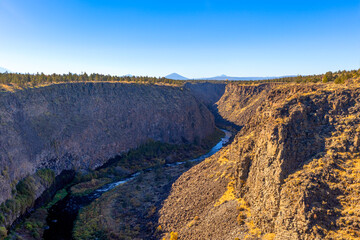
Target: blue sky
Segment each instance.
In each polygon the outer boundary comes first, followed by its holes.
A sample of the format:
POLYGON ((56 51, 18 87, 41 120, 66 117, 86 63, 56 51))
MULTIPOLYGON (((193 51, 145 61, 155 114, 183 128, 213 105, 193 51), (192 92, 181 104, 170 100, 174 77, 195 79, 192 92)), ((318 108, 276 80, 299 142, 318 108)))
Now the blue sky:
POLYGON ((50 0, 0 0, 0 66, 19 72, 67 73, 94 72, 117 75, 130 74, 138 75, 161 76, 174 72, 190 77, 206 77, 224 74, 232 76, 274 76, 298 74, 312 74, 343 69, 360 69, 360 0, 319 0, 265 1, 253 0, 223 1, 202 0, 198 1, 178 0, 159 1, 125 0, 121 1, 109 0, 50 0))

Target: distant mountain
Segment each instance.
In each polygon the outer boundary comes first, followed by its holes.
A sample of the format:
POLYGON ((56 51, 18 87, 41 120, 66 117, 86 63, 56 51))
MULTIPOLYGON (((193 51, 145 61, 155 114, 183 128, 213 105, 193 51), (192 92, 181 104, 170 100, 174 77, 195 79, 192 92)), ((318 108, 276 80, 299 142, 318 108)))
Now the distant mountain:
POLYGON ((4 68, 0 67, 0 73, 11 72, 9 70, 4 68))
POLYGON ((170 74, 164 77, 166 78, 176 80, 187 80, 189 79, 176 73, 171 73, 173 74, 170 74))
MULTIPOLYGON (((197 78, 192 78, 191 80, 223 80, 236 81, 255 80, 263 80, 280 78, 285 77, 294 77, 295 75, 284 76, 272 77, 236 77, 228 76, 223 74, 223 75, 213 77, 197 78)), ((165 76, 165 78, 177 80, 189 80, 191 79, 187 78, 176 73, 172 73, 172 74, 165 76)))
POLYGON ((223 74, 223 75, 218 76, 214 77, 212 77, 196 79, 194 80, 227 80, 231 81, 242 80, 262 80, 271 79, 280 78, 278 77, 234 77, 228 76, 223 74))

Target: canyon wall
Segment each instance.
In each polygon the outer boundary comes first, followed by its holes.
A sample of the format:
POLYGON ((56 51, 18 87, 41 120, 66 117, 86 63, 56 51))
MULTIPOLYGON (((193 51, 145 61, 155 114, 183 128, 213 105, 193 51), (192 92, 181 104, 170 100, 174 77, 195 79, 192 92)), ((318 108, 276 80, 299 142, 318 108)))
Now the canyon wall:
POLYGON ((224 95, 227 84, 223 83, 219 83, 215 82, 202 82, 204 83, 189 82, 184 85, 184 89, 186 89, 190 91, 192 95, 196 97, 198 100, 202 101, 205 105, 211 109, 220 98, 224 95))
POLYGON ((174 183, 170 193, 160 212, 159 224, 164 230, 163 236, 167 239, 171 232, 178 232, 179 239, 344 239, 356 239, 360 237, 360 209, 358 203, 360 199, 360 157, 359 152, 360 140, 360 88, 355 85, 346 86, 331 84, 281 84, 261 91, 254 86, 229 85, 224 96, 218 103, 220 112, 227 113, 228 118, 244 126, 236 136, 233 142, 218 153, 186 172, 174 183), (226 94, 233 101, 227 102, 226 94))
POLYGON ((248 85, 243 85, 236 83, 231 83, 227 85, 224 93, 219 100, 215 103, 218 113, 226 120, 230 122, 234 123, 239 126, 243 126, 249 121, 251 117, 266 98, 269 91, 278 84, 274 83, 268 83, 248 85))
MULTIPOLYGON (((203 139, 214 132, 215 128, 213 116, 206 107, 192 96, 189 91, 176 87, 133 84, 108 83, 75 83, 71 84, 60 84, 44 87, 27 89, 15 92, 0 92, 0 203, 12 197, 17 182, 29 175, 34 175, 37 170, 45 168, 51 169, 56 175, 66 169, 92 169, 102 165, 110 158, 127 150, 134 148, 150 139, 171 143, 192 143, 203 139)), ((46 184, 36 188, 36 198, 43 192, 46 184)))
POLYGON ((185 83, 184 88, 189 90, 197 99, 205 104, 213 114, 218 125, 226 127, 232 126, 235 129, 239 130, 247 123, 256 110, 266 98, 269 91, 274 87, 278 85, 278 83, 247 84, 241 84, 241 82, 231 82, 227 84, 212 82, 206 82, 204 83, 185 83))

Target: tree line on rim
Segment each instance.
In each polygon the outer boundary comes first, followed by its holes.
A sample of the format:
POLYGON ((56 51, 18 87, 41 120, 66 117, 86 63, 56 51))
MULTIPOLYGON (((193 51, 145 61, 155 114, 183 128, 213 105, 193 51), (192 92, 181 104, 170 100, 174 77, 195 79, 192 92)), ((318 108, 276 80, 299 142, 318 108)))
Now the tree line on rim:
MULTIPOLYGON (((88 75, 87 73, 77 74, 70 73, 66 74, 55 74, 47 75, 43 73, 32 74, 10 73, 4 72, 6 73, 0 73, 0 84, 4 84, 6 85, 13 84, 23 88, 26 87, 33 87, 45 84, 60 83, 83 82, 128 82, 135 83, 158 84, 169 84, 182 85, 187 82, 201 82, 226 83, 230 81, 208 80, 174 80, 163 77, 135 76, 115 76, 99 74, 92 74, 88 75)), ((285 77, 263 80, 243 80, 238 82, 242 84, 263 83, 287 83, 294 82, 299 83, 314 82, 312 83, 321 82, 334 82, 340 84, 345 82, 346 80, 360 77, 360 69, 357 70, 330 72, 324 74, 301 76, 285 77)))
POLYGON ((131 82, 138 83, 161 84, 178 84, 181 82, 179 81, 165 78, 161 78, 144 76, 115 76, 99 74, 92 74, 88 75, 87 73, 79 74, 67 73, 69 74, 55 74, 47 75, 43 73, 32 74, 26 73, 27 74, 15 73, 2 73, 0 76, 0 84, 15 84, 21 87, 32 87, 44 84, 59 83, 82 82, 131 82))

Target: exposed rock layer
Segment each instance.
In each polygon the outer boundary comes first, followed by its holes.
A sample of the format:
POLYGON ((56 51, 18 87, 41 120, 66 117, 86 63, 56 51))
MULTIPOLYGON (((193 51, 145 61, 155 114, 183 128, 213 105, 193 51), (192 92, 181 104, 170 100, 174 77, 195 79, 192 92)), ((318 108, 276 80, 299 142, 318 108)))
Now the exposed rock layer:
POLYGON ((274 83, 269 83, 249 85, 243 85, 236 83, 231 83, 227 85, 224 93, 221 97, 216 103, 217 109, 220 115, 225 119, 238 125, 239 126, 243 126, 249 121, 251 117, 266 98, 267 95, 270 90, 278 84, 274 83))
POLYGON ((101 165, 107 160, 115 155, 134 147, 150 139, 172 143, 192 142, 201 140, 212 133, 215 128, 213 117, 206 107, 200 103, 187 91, 183 91, 177 87, 172 87, 130 84, 108 83, 75 83, 54 85, 41 88, 28 89, 12 93, 8 92, 0 94, 0 203, 11 197, 12 184, 41 168, 50 168, 58 174, 65 169, 94 168, 101 165))

